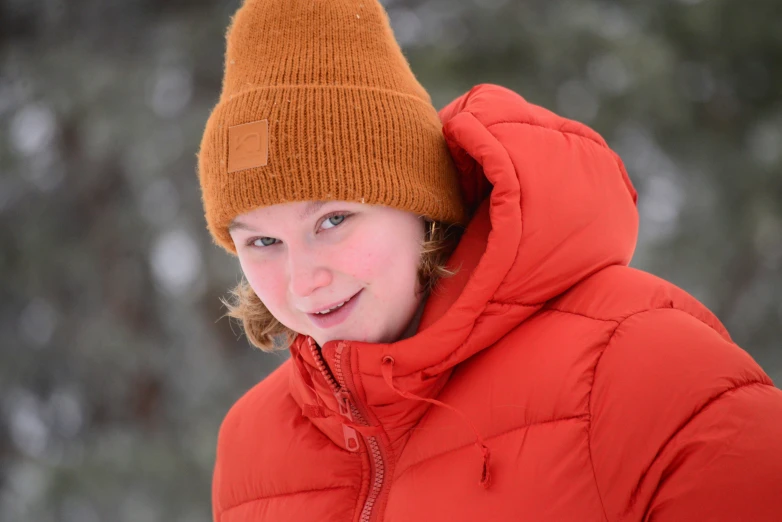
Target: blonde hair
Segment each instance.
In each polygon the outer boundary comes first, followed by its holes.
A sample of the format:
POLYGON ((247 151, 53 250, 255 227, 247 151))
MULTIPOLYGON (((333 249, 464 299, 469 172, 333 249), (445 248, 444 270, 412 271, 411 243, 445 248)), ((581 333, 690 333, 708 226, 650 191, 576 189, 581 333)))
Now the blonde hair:
MULTIPOLYGON (((229 297, 220 299, 229 311, 224 315, 239 321, 250 343, 263 351, 269 352, 286 349, 297 334, 280 323, 265 306, 257 296, 244 277, 229 293, 229 297)), ((450 225, 426 219, 426 229, 418 272, 418 279, 421 294, 428 295, 434 288, 439 279, 452 276, 455 272, 445 267, 446 263, 459 241, 463 228, 458 225, 450 225)))

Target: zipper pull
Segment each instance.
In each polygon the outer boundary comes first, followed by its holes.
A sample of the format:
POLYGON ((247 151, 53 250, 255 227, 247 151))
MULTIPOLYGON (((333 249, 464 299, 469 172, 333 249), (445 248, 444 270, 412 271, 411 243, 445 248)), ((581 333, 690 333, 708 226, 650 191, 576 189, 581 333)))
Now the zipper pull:
POLYGON ((351 397, 349 393, 345 390, 341 390, 335 394, 335 396, 338 404, 339 412, 342 416, 346 417, 348 420, 353 421, 351 410, 351 397))
POLYGON ((349 426, 343 424, 343 433, 345 441, 345 446, 347 450, 353 452, 357 452, 360 447, 357 433, 355 429, 349 426))
MULTIPOLYGON (((335 394, 338 403, 339 413, 347 419, 352 422, 353 418, 351 411, 351 398, 349 393, 345 390, 341 390, 335 394)), ((345 441, 345 445, 346 449, 352 452, 358 451, 360 447, 357 430, 343 423, 343 433, 345 441)))

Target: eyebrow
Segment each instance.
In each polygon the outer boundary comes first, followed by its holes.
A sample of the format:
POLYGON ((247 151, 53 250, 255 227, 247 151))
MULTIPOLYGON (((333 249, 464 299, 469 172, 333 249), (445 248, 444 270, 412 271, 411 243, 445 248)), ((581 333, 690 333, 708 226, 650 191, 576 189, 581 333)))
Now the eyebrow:
POLYGON ((326 204, 326 201, 313 201, 309 202, 300 214, 300 219, 305 219, 311 216, 315 213, 322 207, 326 204))
POLYGON ((254 231, 255 229, 250 226, 239 221, 234 220, 229 224, 228 229, 229 232, 235 230, 241 230, 254 231))
MULTIPOLYGON (((327 203, 326 201, 312 201, 307 204, 298 217, 303 220, 311 216, 315 213, 327 203)), ((228 231, 238 230, 255 231, 254 228, 240 221, 234 220, 228 225, 228 231)))

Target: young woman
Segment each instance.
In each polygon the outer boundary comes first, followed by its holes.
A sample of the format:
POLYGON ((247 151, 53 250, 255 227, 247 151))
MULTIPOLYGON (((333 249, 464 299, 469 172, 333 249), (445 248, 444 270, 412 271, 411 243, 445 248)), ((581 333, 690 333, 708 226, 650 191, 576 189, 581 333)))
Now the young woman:
POLYGON ((594 131, 535 106, 505 88, 481 84, 436 113, 393 38, 384 10, 375 0, 246 0, 229 30, 223 93, 207 124, 198 161, 207 225, 216 242, 238 258, 246 280, 235 289, 229 312, 241 320, 249 339, 262 349, 289 348, 292 358, 237 402, 220 429, 213 487, 214 521, 581 521, 782 520, 782 393, 703 305, 670 283, 629 267, 637 232, 636 194, 619 158, 594 131))

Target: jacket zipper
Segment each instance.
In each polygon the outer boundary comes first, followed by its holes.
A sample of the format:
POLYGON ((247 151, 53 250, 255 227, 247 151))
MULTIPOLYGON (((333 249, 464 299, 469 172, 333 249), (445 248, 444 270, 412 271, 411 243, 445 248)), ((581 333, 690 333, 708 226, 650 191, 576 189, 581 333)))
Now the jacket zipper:
MULTIPOLYGON (((314 342, 310 342, 310 348, 316 364, 326 380, 338 402, 340 413, 349 420, 357 422, 368 427, 369 424, 355 405, 345 381, 342 365, 342 355, 345 345, 344 343, 339 343, 336 350, 336 357, 334 367, 335 377, 331 374, 324 361, 322 355, 314 342)), ((385 476, 385 465, 380 448, 380 444, 375 436, 366 436, 365 440, 373 461, 374 477, 373 483, 363 507, 360 518, 360 522, 370 522, 374 506, 381 492, 385 476)), ((356 430, 348 426, 343 425, 348 449, 358 450, 357 443, 358 436, 356 430), (356 448, 351 448, 351 440, 356 440, 356 448)))

